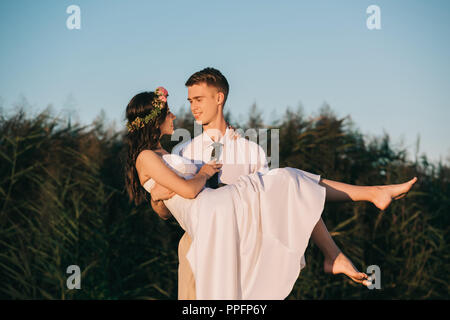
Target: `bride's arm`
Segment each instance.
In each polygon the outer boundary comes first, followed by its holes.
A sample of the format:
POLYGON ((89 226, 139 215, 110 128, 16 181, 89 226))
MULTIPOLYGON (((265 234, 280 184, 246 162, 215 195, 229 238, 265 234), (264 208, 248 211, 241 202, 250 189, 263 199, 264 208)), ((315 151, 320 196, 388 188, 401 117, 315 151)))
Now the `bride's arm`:
POLYGON ((166 165, 160 157, 154 152, 150 150, 143 150, 138 156, 136 160, 136 168, 140 176, 144 177, 144 181, 151 178, 157 183, 173 191, 177 194, 184 198, 192 199, 196 197, 198 193, 202 190, 206 182, 221 166, 216 164, 212 165, 204 165, 193 178, 186 180, 180 177, 168 167, 166 165))

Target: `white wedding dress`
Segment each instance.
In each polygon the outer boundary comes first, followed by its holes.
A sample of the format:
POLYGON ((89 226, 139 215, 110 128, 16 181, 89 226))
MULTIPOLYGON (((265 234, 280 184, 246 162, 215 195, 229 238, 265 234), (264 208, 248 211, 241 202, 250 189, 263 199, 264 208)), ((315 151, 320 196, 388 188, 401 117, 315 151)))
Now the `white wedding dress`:
MULTIPOLYGON (((297 169, 286 167, 274 169, 265 174, 259 172, 240 177, 237 182, 217 189, 204 188, 195 199, 186 199, 176 195, 163 202, 181 226, 191 237, 192 243, 187 255, 196 282, 196 298, 200 300, 211 299, 240 299, 251 300, 284 299, 289 295, 305 263, 304 254, 314 227, 319 220, 324 207, 326 191, 324 187, 318 184, 321 176, 297 169)), ((162 158, 168 166, 180 176, 189 179, 196 174, 198 167, 190 160, 175 154, 165 154, 162 158)), ((144 183, 145 190, 150 191, 155 182, 151 179, 144 183)))

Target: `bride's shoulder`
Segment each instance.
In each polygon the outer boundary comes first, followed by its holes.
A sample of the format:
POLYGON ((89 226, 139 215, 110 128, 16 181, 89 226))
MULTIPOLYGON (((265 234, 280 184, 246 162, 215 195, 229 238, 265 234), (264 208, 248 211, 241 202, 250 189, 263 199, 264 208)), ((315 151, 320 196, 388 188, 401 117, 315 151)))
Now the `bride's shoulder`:
POLYGON ((154 151, 153 150, 145 149, 140 152, 136 158, 136 165, 138 166, 139 164, 143 162, 147 162, 151 161, 153 162, 157 162, 161 161, 161 155, 154 151))

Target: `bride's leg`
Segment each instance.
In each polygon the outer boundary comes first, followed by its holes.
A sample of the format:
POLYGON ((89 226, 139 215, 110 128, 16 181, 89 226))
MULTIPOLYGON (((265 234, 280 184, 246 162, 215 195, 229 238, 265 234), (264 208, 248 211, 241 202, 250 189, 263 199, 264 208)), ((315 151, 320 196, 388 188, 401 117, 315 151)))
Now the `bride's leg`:
POLYGON ((415 177, 407 182, 401 184, 397 184, 378 186, 358 186, 321 178, 319 184, 326 188, 326 201, 367 201, 371 202, 381 210, 385 210, 392 200, 393 199, 399 199, 404 197, 418 178, 415 177))
POLYGON ((366 280, 368 276, 364 273, 358 271, 347 257, 343 254, 334 241, 328 231, 321 217, 316 225, 311 235, 312 240, 319 248, 325 256, 324 265, 324 271, 328 273, 337 274, 343 273, 349 277, 354 281, 366 285, 370 285, 370 281, 366 280))

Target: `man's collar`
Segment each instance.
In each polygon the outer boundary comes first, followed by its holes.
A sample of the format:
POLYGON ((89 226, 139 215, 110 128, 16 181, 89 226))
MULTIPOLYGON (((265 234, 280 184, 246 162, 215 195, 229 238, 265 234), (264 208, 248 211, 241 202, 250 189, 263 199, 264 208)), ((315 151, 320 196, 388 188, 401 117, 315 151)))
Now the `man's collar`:
MULTIPOLYGON (((205 129, 202 134, 202 140, 203 142, 211 144, 215 142, 211 139, 211 138, 207 133, 205 129)), ((218 142, 219 142, 223 144, 225 138, 229 133, 230 131, 228 127, 227 127, 224 135, 220 138, 218 142)))

